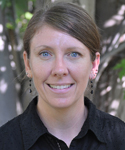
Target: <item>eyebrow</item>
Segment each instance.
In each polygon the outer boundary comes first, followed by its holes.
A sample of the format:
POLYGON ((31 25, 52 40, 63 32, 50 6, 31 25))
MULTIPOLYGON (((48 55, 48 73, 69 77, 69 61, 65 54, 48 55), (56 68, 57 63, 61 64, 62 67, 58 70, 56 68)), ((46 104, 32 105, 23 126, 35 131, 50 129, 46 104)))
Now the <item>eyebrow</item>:
MULTIPOLYGON (((41 47, 42 48, 54 49, 52 47, 45 45, 40 45, 34 48, 35 51, 36 49, 41 47)), ((83 48, 79 47, 74 47, 76 46, 72 47, 68 47, 67 49, 71 50, 69 49, 74 50, 72 49, 76 50, 74 49, 80 49, 85 50, 84 46, 83 48)))
POLYGON ((35 51, 36 49, 41 47, 42 48, 47 48, 51 49, 53 48, 45 45, 41 45, 34 48, 35 51))

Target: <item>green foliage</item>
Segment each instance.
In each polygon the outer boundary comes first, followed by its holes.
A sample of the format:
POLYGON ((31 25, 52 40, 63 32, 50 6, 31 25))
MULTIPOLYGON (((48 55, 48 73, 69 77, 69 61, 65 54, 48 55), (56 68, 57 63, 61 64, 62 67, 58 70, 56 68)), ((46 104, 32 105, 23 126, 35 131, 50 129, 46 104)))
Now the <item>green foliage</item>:
POLYGON ((28 1, 36 2, 34 1, 36 0, 21 0, 21 3, 20 0, 15 0, 16 3, 15 4, 16 11, 17 17, 16 22, 19 27, 20 32, 23 33, 24 32, 26 28, 28 23, 32 16, 32 12, 31 14, 28 10, 28 1))
POLYGON ((25 18, 28 20, 30 20, 32 17, 34 15, 29 12, 26 12, 25 14, 25 18))
POLYGON ((28 9, 28 0, 20 0, 22 1, 18 0, 0 0, 1 1, 1 5, 2 9, 5 9, 7 7, 13 6, 11 5, 14 4, 16 9, 17 14, 20 15, 25 11, 29 10, 28 9))
POLYGON ((15 28, 15 24, 13 19, 12 16, 12 4, 11 0, 1 0, 1 8, 4 10, 6 19, 7 20, 6 27, 6 28, 14 30, 13 29, 15 28))
MULTIPOLYGON (((121 80, 124 75, 125 77, 125 59, 122 59, 120 63, 116 64, 116 66, 112 69, 116 70, 120 70, 119 73, 119 77, 121 80)), ((124 101, 125 99, 125 89, 124 91, 124 101)))
POLYGON ((25 31, 26 28, 29 21, 33 15, 33 14, 29 12, 27 12, 23 13, 20 17, 21 18, 17 18, 16 22, 20 27, 20 31, 21 33, 25 31))
POLYGON ((26 12, 27 10, 28 12, 28 0, 20 0, 22 1, 18 0, 14 0, 15 2, 15 6, 17 18, 21 18, 19 17, 26 12))
POLYGON ((6 27, 9 29, 14 30, 14 25, 10 23, 6 23, 6 27))
POLYGON ((115 70, 120 69, 119 76, 119 77, 121 80, 124 75, 125 77, 125 59, 122 59, 120 63, 116 64, 116 65, 113 69, 115 70))
POLYGON ((6 24, 6 28, 13 30, 17 27, 19 28, 20 33, 23 33, 24 32, 26 28, 28 23, 32 16, 32 12, 31 14, 28 10, 28 3, 29 1, 33 3, 33 6, 36 0, 20 0, 22 1, 18 0, 0 0, 1 2, 1 7, 4 11, 6 9, 5 13, 6 12, 5 16, 6 14, 6 20, 7 20, 6 24))
POLYGON ((1 0, 1 8, 4 9, 7 7, 11 6, 11 1, 9 0, 1 0))

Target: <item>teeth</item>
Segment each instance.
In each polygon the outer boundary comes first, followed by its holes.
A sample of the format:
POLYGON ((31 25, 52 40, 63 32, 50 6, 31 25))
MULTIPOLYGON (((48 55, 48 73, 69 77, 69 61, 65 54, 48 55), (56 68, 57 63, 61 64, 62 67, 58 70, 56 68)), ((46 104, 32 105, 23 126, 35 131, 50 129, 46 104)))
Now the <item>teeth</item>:
POLYGON ((63 85, 59 86, 53 85, 48 85, 52 88, 57 89, 65 89, 70 87, 72 85, 63 85))

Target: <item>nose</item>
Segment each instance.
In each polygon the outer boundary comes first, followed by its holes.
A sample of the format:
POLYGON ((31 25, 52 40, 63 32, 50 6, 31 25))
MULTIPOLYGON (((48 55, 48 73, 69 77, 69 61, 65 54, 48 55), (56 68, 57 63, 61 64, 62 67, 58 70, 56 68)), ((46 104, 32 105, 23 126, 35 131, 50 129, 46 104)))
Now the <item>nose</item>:
POLYGON ((52 71, 52 75, 55 76, 60 77, 60 78, 64 76, 68 75, 68 69, 66 64, 63 59, 59 58, 55 60, 52 71))

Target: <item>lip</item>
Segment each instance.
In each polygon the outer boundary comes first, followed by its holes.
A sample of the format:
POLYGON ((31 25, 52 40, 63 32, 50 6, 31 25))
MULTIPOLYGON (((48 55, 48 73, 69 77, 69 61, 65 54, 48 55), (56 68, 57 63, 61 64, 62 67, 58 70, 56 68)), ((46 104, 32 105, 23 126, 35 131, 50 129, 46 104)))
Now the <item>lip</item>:
POLYGON ((72 89, 74 85, 73 83, 64 83, 62 84, 47 84, 47 85, 52 92, 57 93, 66 93, 72 89), (58 86, 71 85, 70 87, 62 89, 59 89, 50 87, 50 85, 58 86))

